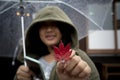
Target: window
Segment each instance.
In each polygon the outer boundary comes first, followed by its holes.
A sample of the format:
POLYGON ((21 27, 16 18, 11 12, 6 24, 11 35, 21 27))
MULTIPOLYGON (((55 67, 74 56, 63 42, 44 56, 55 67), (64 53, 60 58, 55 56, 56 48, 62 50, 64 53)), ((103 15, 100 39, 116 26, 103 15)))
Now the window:
POLYGON ((87 45, 86 48, 87 53, 115 53, 113 54, 118 53, 120 52, 120 2, 118 2, 114 1, 112 5, 111 3, 111 10, 109 10, 109 12, 103 26, 104 26, 103 29, 105 30, 97 30, 89 34, 87 38, 86 39, 87 44, 85 45, 87 45))

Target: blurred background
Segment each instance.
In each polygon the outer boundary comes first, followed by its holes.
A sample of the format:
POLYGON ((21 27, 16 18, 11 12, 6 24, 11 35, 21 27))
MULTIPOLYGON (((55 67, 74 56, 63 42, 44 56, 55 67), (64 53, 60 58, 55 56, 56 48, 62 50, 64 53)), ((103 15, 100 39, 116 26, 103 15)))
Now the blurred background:
POLYGON ((16 58, 16 52, 19 40, 22 38, 21 19, 21 12, 24 13, 24 29, 26 29, 27 28, 34 17, 35 12, 40 9, 46 6, 51 5, 56 5, 60 7, 66 11, 73 21, 78 28, 79 32, 79 48, 85 51, 90 57, 94 62, 100 74, 101 80, 120 80, 120 0, 88 0, 68 0, 70 1, 64 0, 22 0, 0 0, 0 59, 1 63, 0 70, 0 78, 2 78, 5 80, 10 79, 8 80, 13 80, 13 78, 17 69, 20 64, 20 63, 16 58), (56 1, 63 1, 62 3, 56 1), (81 17, 83 21, 79 21, 81 20, 81 17), (75 15, 77 16, 73 16, 73 14, 75 15), (87 19, 87 23, 85 22, 87 19), (80 28, 77 26, 81 26, 80 28), (89 27, 89 30, 85 30, 88 29, 89 27), (15 62, 14 64, 12 63, 15 62))

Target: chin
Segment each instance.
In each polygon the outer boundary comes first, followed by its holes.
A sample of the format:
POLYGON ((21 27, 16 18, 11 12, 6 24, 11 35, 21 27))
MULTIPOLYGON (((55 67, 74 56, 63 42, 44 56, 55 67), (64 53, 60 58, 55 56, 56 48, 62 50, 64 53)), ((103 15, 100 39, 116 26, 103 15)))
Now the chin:
POLYGON ((48 47, 49 46, 53 46, 57 44, 59 42, 57 41, 51 41, 47 42, 48 47))

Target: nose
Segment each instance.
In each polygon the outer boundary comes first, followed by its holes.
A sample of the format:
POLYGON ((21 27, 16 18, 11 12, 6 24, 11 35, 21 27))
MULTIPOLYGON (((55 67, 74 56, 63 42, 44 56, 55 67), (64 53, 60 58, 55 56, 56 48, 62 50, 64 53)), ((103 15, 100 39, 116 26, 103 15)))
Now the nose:
POLYGON ((53 29, 53 27, 51 26, 49 26, 45 29, 48 31, 52 31, 53 29))

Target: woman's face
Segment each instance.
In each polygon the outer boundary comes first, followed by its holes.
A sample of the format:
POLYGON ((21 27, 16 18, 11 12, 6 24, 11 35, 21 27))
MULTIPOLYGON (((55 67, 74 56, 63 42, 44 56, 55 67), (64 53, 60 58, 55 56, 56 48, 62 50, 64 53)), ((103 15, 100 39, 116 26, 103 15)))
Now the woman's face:
POLYGON ((42 25, 39 30, 39 34, 40 38, 43 42, 45 44, 48 46, 52 46, 56 44, 60 41, 62 36, 60 31, 56 25, 56 24, 52 22, 47 22, 49 23, 42 24, 42 25))

